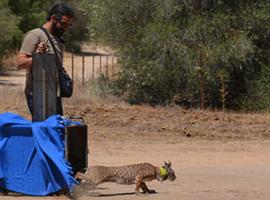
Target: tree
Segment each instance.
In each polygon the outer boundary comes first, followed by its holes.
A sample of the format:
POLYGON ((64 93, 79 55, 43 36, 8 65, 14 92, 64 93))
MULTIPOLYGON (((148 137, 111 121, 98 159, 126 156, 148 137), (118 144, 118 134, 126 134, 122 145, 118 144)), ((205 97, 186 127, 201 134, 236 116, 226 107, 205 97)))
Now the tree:
POLYGON ((80 1, 67 0, 65 1, 43 0, 36 1, 30 0, 10 0, 7 2, 13 13, 20 17, 20 21, 19 26, 23 33, 25 33, 30 30, 34 28, 39 27, 46 21, 47 14, 51 7, 57 3, 64 2, 70 4, 74 8, 75 12, 75 21, 74 25, 68 33, 64 35, 64 40, 66 41, 65 45, 67 50, 73 50, 79 53, 80 49, 80 43, 87 40, 88 36, 87 27, 88 19, 84 12, 82 6, 79 9, 80 1))
POLYGON ((19 19, 15 16, 12 13, 6 6, 6 3, 8 2, 2 1, 0 5, 0 28, 1 26, 0 33, 0 70, 3 57, 10 49, 15 47, 15 44, 18 39, 21 35, 21 31, 19 30, 18 25, 19 19))
POLYGON ((124 96, 130 102, 166 103, 176 101, 181 104, 187 103, 192 105, 200 103, 202 109, 206 105, 216 107, 226 106, 232 108, 240 107, 246 96, 250 95, 249 88, 250 83, 263 72, 259 69, 265 64, 265 52, 269 52, 269 28, 269 15, 270 3, 266 0, 255 1, 249 0, 226 1, 222 0, 170 0, 166 1, 156 0, 123 1, 119 0, 112 1, 106 0, 100 1, 94 1, 92 6, 96 11, 92 12, 93 24, 92 28, 101 39, 116 48, 119 54, 119 59, 122 69, 117 85, 119 94, 124 96))

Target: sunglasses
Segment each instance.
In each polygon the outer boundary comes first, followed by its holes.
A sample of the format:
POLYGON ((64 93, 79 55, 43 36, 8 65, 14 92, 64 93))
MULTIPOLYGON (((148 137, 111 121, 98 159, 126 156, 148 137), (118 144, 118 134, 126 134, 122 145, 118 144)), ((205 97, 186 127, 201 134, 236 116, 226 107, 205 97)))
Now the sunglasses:
POLYGON ((73 24, 69 23, 59 20, 56 21, 61 24, 62 27, 66 28, 70 28, 72 25, 73 24))

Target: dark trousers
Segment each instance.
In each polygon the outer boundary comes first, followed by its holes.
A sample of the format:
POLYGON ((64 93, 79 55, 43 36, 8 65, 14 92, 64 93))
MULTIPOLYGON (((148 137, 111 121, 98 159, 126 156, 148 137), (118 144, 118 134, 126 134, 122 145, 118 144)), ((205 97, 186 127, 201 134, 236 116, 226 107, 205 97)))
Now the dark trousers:
MULTIPOLYGON (((29 94, 26 94, 26 97, 29 110, 31 114, 32 116, 33 114, 33 96, 29 94)), ((63 115, 63 111, 61 97, 57 97, 57 114, 62 115, 63 115)))

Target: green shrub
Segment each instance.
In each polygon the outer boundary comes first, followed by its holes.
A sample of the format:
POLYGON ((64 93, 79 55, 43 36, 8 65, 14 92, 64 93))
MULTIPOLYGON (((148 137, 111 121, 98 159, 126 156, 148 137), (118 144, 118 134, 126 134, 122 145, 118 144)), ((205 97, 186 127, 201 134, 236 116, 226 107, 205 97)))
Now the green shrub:
POLYGON ((1 3, 0 6, 0 28, 1 26, 0 33, 0 70, 2 61, 4 55, 16 47, 16 41, 18 41, 22 34, 18 27, 19 19, 15 16, 12 13, 9 9, 4 6, 1 7, 1 3))
POLYGON ((240 109, 250 111, 265 110, 270 110, 270 81, 269 83, 270 77, 270 65, 262 65, 262 70, 261 72, 254 80, 249 82, 248 90, 247 94, 241 99, 240 109))
POLYGON ((114 95, 113 86, 113 82, 106 77, 107 76, 101 75, 99 77, 90 82, 89 83, 90 92, 92 96, 95 96, 103 98, 109 97, 114 95))
POLYGON ((97 1, 92 0, 92 8, 96 9, 91 13, 93 25, 90 29, 96 36, 114 47, 118 52, 121 68, 119 79, 115 82, 118 94, 126 98, 129 102, 136 103, 146 102, 156 104, 164 104, 172 102, 183 104, 228 108, 239 109, 245 97, 250 97, 254 94, 250 88, 256 77, 261 76, 264 72, 256 69, 265 63, 261 55, 269 46, 269 30, 270 18, 269 13, 270 5, 269 1, 263 0, 258 2, 241 0, 235 1, 197 0, 193 1, 183 0, 141 0, 135 1, 129 0, 125 1, 119 0, 111 1, 107 0, 97 1))

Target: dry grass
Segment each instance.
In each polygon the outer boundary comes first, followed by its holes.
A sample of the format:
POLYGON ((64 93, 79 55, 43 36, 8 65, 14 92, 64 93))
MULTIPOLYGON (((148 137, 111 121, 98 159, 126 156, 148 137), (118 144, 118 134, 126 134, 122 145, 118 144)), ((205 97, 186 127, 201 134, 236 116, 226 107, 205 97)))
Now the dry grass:
MULTIPOLYGON (((80 112, 82 107, 86 105, 103 104, 107 104, 110 102, 116 104, 120 103, 121 101, 115 97, 109 96, 104 96, 100 97, 94 91, 96 90, 91 87, 95 87, 90 83, 86 83, 85 86, 80 85, 76 84, 74 86, 74 92, 72 98, 63 98, 63 104, 66 115, 76 115, 77 112, 73 113, 68 110, 74 106, 80 112)), ((31 119, 28 109, 26 99, 24 93, 24 85, 18 86, 11 86, 5 85, 1 86, 0 84, 0 113, 7 112, 11 112, 19 114, 29 119, 31 119)))
MULTIPOLYGON (((242 113, 204 110, 187 110, 176 106, 164 107, 152 107, 147 105, 131 106, 115 97, 108 95, 103 95, 98 86, 89 82, 82 86, 76 81, 73 97, 68 99, 63 99, 65 115, 69 116, 71 115, 82 116, 92 129, 102 129, 102 131, 95 131, 100 134, 98 137, 104 137, 113 139, 121 135, 123 139, 138 138, 144 139, 153 138, 157 141, 162 140, 173 142, 177 142, 183 138, 190 139, 194 138, 212 140, 246 140, 261 139, 259 140, 269 139, 270 135, 270 113, 242 113), (104 134, 108 132, 115 134, 104 134)), ((5 76, 0 77, 0 112, 12 112, 17 113, 31 120, 28 110, 22 86, 16 84, 24 82, 24 78, 21 73, 19 76, 13 76, 9 77, 5 76), (9 83, 17 83, 13 85, 9 83)), ((70 62, 68 54, 66 63, 70 62)), ((80 65, 80 61, 76 61, 76 65, 80 65)))
POLYGON ((31 117, 28 115, 27 105, 23 91, 23 88, 20 86, 16 87, 12 86, 1 86, 0 89, 0 112, 10 112, 17 113, 27 118, 31 117))
POLYGON ((3 60, 3 69, 1 70, 8 71, 15 71, 16 69, 16 65, 15 60, 17 53, 18 52, 12 52, 9 54, 5 55, 4 59, 3 60))
MULTIPOLYGON (((75 86, 73 98, 63 99, 65 115, 70 116, 83 116, 89 126, 102 128, 110 130, 114 130, 115 135, 105 135, 108 137, 116 138, 123 133, 123 139, 133 138, 139 136, 143 139, 150 138, 157 140, 166 140, 169 142, 177 142, 185 138, 194 138, 212 140, 246 140, 269 139, 270 135, 270 113, 242 113, 202 110, 187 110, 176 106, 166 107, 153 107, 146 105, 142 105, 132 106, 113 97, 101 97, 90 92, 89 87, 75 86), (127 136, 126 132, 130 133, 127 136)), ((30 118, 27 108, 25 99, 22 87, 0 87, 0 112, 5 112, 7 111, 17 113, 26 117, 30 118)))

